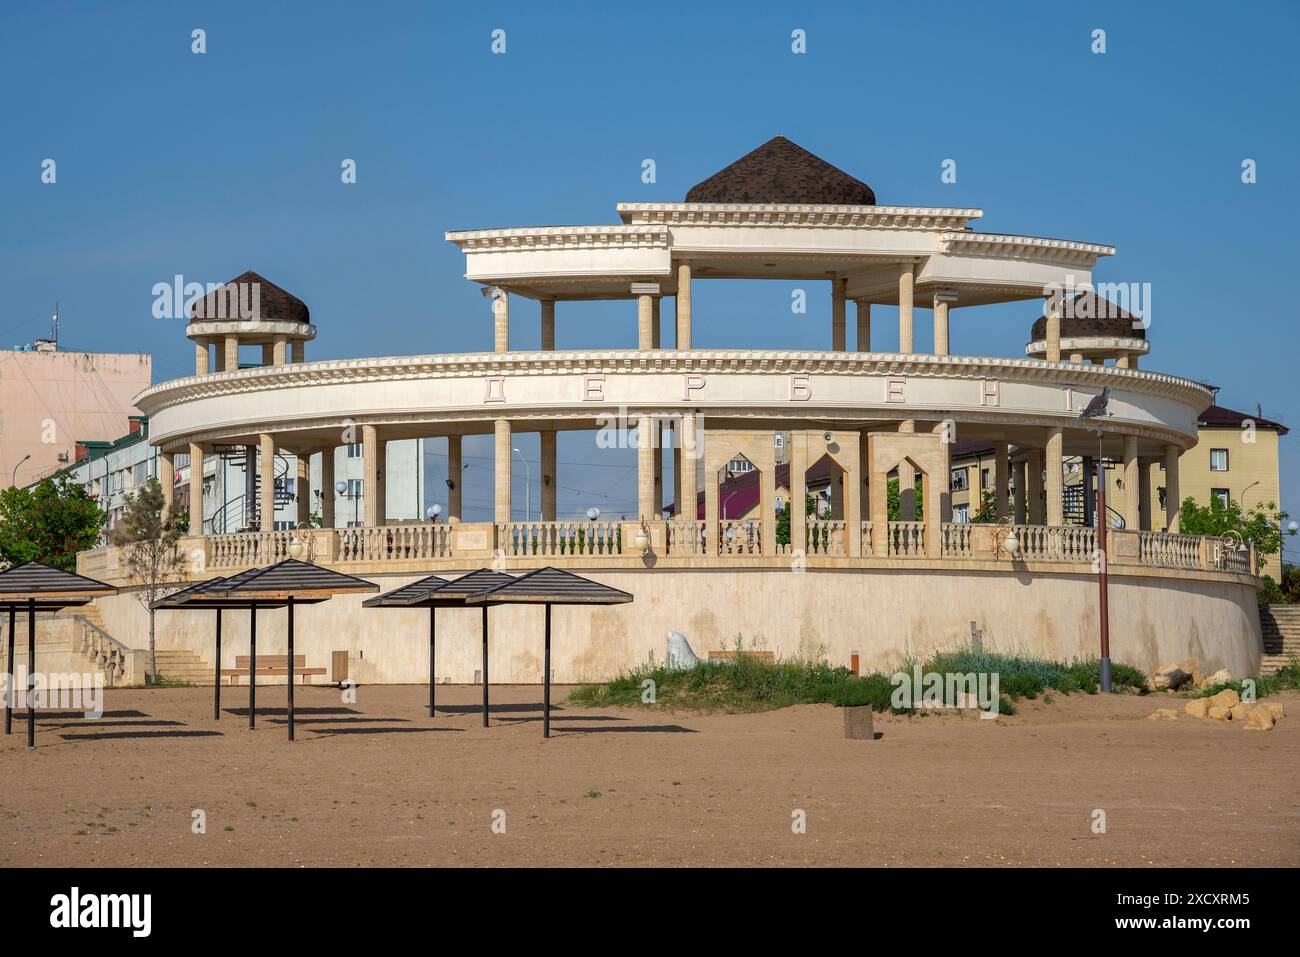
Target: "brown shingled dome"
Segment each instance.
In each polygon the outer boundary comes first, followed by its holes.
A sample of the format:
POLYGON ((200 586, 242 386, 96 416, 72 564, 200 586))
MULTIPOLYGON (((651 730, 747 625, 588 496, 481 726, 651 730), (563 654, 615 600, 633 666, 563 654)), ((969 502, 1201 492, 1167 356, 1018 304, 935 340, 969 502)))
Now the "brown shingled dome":
MULTIPOLYGON (((1079 293, 1064 304, 1061 321, 1061 337, 1068 338, 1110 337, 1146 340, 1146 331, 1142 321, 1094 292, 1079 293)), ((1033 324, 1031 334, 1031 342, 1041 342, 1046 340, 1047 316, 1040 316, 1033 324)))
POLYGON ((687 203, 740 204, 841 205, 876 205, 875 194, 869 186, 828 163, 782 136, 776 136, 689 190, 685 197, 687 203))
POLYGON ((246 318, 240 311, 240 305, 249 310, 254 302, 251 287, 257 286, 257 299, 256 314, 248 317, 248 321, 277 321, 310 324, 310 313, 306 303, 251 270, 227 282, 223 289, 215 290, 191 306, 190 317, 192 321, 221 321, 242 320, 246 318))

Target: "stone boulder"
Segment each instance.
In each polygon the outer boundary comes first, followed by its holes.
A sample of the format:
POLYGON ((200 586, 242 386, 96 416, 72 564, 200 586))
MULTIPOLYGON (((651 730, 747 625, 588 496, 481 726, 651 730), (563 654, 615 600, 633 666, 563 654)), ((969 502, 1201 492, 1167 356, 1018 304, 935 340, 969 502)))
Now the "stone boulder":
POLYGON ((1198 718, 1202 718, 1206 717, 1210 706, 1210 699, 1206 698, 1197 698, 1186 703, 1184 707, 1184 712, 1189 716, 1198 718))
POLYGON ((1284 706, 1281 702, 1273 701, 1261 702, 1258 705, 1268 709, 1275 720, 1279 720, 1285 716, 1284 706))
POLYGON ((1226 669, 1220 669, 1200 682, 1200 685, 1206 687, 1222 684, 1230 683, 1233 679, 1230 671, 1226 669))
POLYGON ((1223 706, 1212 706, 1208 708, 1206 716, 1211 719, 1223 721, 1230 720, 1230 708, 1223 706))
POLYGON ((1148 716, 1148 720, 1177 720, 1179 714, 1174 709, 1164 708, 1160 708, 1148 716))
POLYGON ((1234 721, 1242 721, 1247 720, 1252 710, 1257 705, 1248 704, 1244 702, 1240 702, 1229 709, 1230 715, 1230 719, 1234 721))
POLYGON ((1237 691, 1230 689, 1226 689, 1206 699, 1210 702, 1210 708, 1219 707, 1229 709, 1241 702, 1237 691))
POLYGON ((1245 720, 1245 731, 1271 731, 1275 724, 1275 719, 1272 711, 1267 705, 1257 704, 1249 707, 1249 713, 1245 720))

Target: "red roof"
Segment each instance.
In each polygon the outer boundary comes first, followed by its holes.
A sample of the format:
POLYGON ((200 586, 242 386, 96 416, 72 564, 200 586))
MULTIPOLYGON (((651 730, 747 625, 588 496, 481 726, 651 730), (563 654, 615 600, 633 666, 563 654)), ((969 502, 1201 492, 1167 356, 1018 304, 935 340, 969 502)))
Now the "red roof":
POLYGON ((1241 428, 1243 422, 1249 421, 1254 423, 1255 428, 1276 431, 1281 435, 1287 434, 1289 429, 1280 423, 1266 419, 1259 415, 1251 415, 1216 405, 1211 405, 1198 417, 1198 426, 1216 428, 1241 428))

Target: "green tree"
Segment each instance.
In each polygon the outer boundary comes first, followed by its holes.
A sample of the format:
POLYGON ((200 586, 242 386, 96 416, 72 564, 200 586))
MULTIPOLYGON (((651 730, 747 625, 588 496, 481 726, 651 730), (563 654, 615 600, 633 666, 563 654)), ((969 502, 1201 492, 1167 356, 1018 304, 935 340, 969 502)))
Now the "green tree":
MULTIPOLYGON (((1238 502, 1230 500, 1226 505, 1218 498, 1213 496, 1207 506, 1199 506, 1193 497, 1187 497, 1182 502, 1179 519, 1181 533, 1191 535, 1220 536, 1232 531, 1240 534, 1243 539, 1254 544, 1258 553, 1263 556, 1277 554, 1281 548, 1284 522, 1289 518, 1288 513, 1279 511, 1275 503, 1265 503, 1244 515, 1238 502)), ((1296 534, 1287 530, 1288 535, 1296 534)))
POLYGON ((979 509, 968 518, 971 523, 997 523, 997 517, 996 496, 994 490, 984 489, 981 494, 979 509))
POLYGON ((15 565, 35 561, 75 573, 77 552, 95 547, 107 518, 81 485, 70 483, 65 476, 56 480, 46 478, 30 490, 11 487, 0 493, 0 558, 15 565))
MULTIPOLYGON (((788 503, 786 508, 782 509, 777 515, 776 522, 776 540, 778 544, 790 544, 791 507, 788 503)), ((811 518, 815 516, 816 498, 809 493, 806 497, 806 504, 805 513, 806 517, 811 518)))
POLYGON ((165 512, 164 492, 156 478, 150 477, 140 489, 127 497, 122 517, 113 530, 113 543, 123 550, 128 577, 137 587, 133 594, 149 613, 149 672, 155 681, 159 676, 156 663, 155 612, 151 605, 177 587, 183 580, 186 568, 178 542, 181 534, 180 523, 165 512))
MULTIPOLYGON (((900 484, 897 478, 888 479, 887 492, 887 505, 888 521, 901 521, 900 493, 900 484)), ((914 488, 915 492, 914 499, 915 503, 916 521, 924 521, 923 482, 922 477, 918 476, 914 488)))

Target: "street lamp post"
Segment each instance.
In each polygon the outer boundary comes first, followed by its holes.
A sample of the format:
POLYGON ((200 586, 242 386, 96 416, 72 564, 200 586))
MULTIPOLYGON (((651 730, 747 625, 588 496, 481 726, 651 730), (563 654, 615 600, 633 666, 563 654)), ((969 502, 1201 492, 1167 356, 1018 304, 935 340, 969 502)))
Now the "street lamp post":
POLYGON ((1104 417, 1108 416, 1109 387, 1104 387, 1102 392, 1093 398, 1075 418, 1076 423, 1087 421, 1087 427, 1095 428, 1098 439, 1098 453, 1096 464, 1098 492, 1097 513, 1097 542, 1099 579, 1100 673, 1100 687, 1102 693, 1111 693, 1112 687, 1109 641, 1108 588, 1106 539, 1105 475, 1103 468, 1103 453, 1104 417))
POLYGON ((22 463, 31 458, 31 452, 26 452, 28 453, 18 460, 18 464, 13 466, 13 475, 9 477, 9 485, 18 486, 18 468, 21 467, 22 463))

